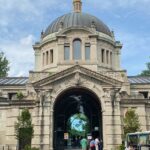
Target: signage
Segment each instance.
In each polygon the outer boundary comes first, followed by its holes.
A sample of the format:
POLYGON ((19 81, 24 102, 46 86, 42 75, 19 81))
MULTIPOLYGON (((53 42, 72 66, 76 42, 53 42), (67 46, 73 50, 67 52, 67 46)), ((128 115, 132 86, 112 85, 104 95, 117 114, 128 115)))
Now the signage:
POLYGON ((67 140, 69 139, 69 134, 68 133, 64 133, 64 139, 67 140))

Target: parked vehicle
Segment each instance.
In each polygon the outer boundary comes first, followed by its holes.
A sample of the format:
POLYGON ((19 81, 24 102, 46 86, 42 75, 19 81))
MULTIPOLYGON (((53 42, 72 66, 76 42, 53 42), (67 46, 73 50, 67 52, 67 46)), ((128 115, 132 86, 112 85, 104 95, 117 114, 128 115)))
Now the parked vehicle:
POLYGON ((150 131, 147 131, 143 132, 139 132, 131 133, 127 134, 126 139, 126 143, 125 145, 126 147, 133 146, 134 150, 150 150, 150 131))

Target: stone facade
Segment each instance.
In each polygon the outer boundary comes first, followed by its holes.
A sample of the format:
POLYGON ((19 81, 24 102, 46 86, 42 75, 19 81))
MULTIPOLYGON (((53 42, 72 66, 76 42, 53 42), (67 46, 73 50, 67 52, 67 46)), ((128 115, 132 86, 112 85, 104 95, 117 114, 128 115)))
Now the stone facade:
MULTIPOLYGON (((104 150, 115 150, 116 146, 120 145, 122 141, 121 137, 123 133, 122 124, 123 126, 123 118, 128 108, 134 108, 139 115, 139 116, 143 131, 150 129, 150 106, 149 102, 150 92, 150 82, 135 84, 131 82, 127 76, 126 71, 122 70, 120 66, 120 53, 122 46, 121 42, 115 41, 113 32, 112 31, 111 36, 96 30, 96 27, 91 26, 91 28, 85 27, 73 27, 75 26, 63 29, 62 26, 59 31, 45 36, 42 33, 40 42, 35 43, 33 47, 35 52, 35 70, 31 72, 27 82, 22 84, 6 83, 0 84, 0 149, 7 148, 14 150, 18 143, 15 137, 14 128, 14 124, 18 116, 23 108, 29 108, 32 115, 32 119, 34 126, 34 137, 32 141, 32 146, 38 147, 42 150, 54 150, 54 108, 58 98, 60 96, 68 90, 73 89, 81 89, 93 93, 97 98, 101 107, 100 110, 102 118, 102 137, 104 145, 104 150), (77 60, 74 57, 74 52, 75 48, 73 44, 76 39, 81 40, 81 58, 77 60), (24 97, 21 101, 17 100, 16 94, 18 91, 23 92, 24 97), (86 61, 85 50, 86 44, 90 49, 89 59, 86 61), (69 47, 69 58, 65 61, 65 46, 69 47), (144 98, 143 92, 146 94, 144 98)), ((79 0, 77 3, 81 4, 79 0)))

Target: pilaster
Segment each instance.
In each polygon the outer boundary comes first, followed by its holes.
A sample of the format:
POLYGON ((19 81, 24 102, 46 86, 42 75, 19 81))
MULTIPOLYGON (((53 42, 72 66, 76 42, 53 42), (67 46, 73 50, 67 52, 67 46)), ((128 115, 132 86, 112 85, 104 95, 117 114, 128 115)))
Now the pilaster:
POLYGON ((42 61, 41 57, 42 59, 41 55, 42 56, 40 49, 35 49, 35 71, 40 71, 42 62, 41 59, 42 61))

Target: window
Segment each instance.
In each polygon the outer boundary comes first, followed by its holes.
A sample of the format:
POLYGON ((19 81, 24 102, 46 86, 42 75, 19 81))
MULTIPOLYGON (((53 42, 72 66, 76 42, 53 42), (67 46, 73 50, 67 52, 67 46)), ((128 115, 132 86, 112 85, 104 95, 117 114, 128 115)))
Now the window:
POLYGON ((139 93, 143 95, 146 100, 148 97, 148 91, 140 91, 139 93))
POLYGON ((101 60, 103 64, 104 62, 104 49, 102 49, 101 54, 101 60))
POLYGON ((77 39, 73 41, 73 56, 74 60, 80 60, 81 58, 81 40, 77 39))
POLYGON ((109 63, 109 51, 106 51, 106 59, 108 65, 109 63))
POLYGON ((16 98, 17 93, 8 93, 8 99, 11 100, 14 98, 16 98))
POLYGON ((69 46, 65 46, 64 49, 64 60, 69 60, 70 58, 70 47, 69 46))
POLYGON ((46 64, 47 66, 49 62, 48 59, 49 53, 50 52, 46 51, 46 64))
POLYGON ((53 63, 53 50, 50 50, 50 63, 53 63))
POLYGON ((85 60, 90 60, 90 44, 86 44, 85 47, 85 60))

